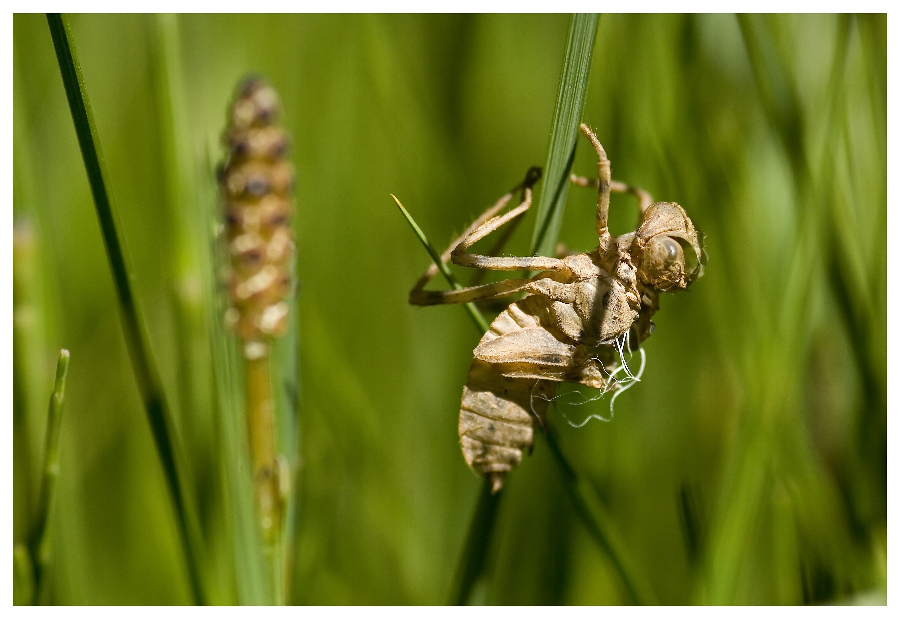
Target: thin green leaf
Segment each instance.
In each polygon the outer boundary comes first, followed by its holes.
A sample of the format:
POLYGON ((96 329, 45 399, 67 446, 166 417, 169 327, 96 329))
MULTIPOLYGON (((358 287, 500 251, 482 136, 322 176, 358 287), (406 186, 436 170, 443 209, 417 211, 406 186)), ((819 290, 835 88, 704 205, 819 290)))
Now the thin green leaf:
POLYGON ((458 566, 450 604, 455 605, 465 605, 470 601, 474 587, 484 570, 496 521, 496 515, 503 493, 492 494, 490 483, 484 482, 482 486, 478 501, 470 525, 462 555, 458 566))
MULTIPOLYGON (((551 136, 550 150, 546 167, 532 243, 533 254, 541 255, 554 255, 566 201, 570 170, 573 162, 586 94, 599 15, 594 14, 577 14, 572 17, 551 136)), ((566 489, 577 511, 594 539, 610 558, 631 601, 637 604, 652 603, 653 597, 648 588, 637 584, 636 571, 627 559, 626 545, 603 512, 602 504, 592 486, 583 479, 565 457, 553 433, 547 433, 546 438, 551 452, 563 471, 566 489)))
POLYGON ((585 524, 592 538, 608 556, 620 578, 631 603, 641 605, 654 605, 658 603, 649 587, 638 575, 638 571, 628 556, 624 539, 619 533, 605 509, 593 486, 577 473, 562 452, 555 433, 549 429, 544 435, 551 452, 562 470, 564 485, 579 515, 585 524))
MULTIPOLYGON (((437 252, 424 233, 398 199, 392 194, 391 196, 413 230, 417 237, 431 257, 434 263, 451 286, 456 289, 461 289, 462 287, 455 279, 447 264, 440 259, 440 254, 437 252)), ((480 334, 488 331, 489 325, 474 303, 466 303, 465 306, 467 311, 474 322, 480 334)))
POLYGON ((120 240, 114 209, 107 188, 106 174, 97 133, 72 38, 70 27, 59 14, 47 14, 48 23, 83 159, 87 173, 115 286, 126 343, 137 383, 175 508, 180 536, 185 550, 191 588, 195 599, 202 604, 204 599, 195 547, 191 541, 188 502, 179 473, 181 459, 174 442, 174 424, 167 406, 158 372, 147 342, 146 331, 141 319, 131 288, 127 256, 120 240))
POLYGON ((575 14, 571 21, 550 140, 549 152, 538 206, 536 222, 531 245, 532 252, 537 255, 553 255, 561 224, 569 183, 569 175, 574 157, 586 94, 599 16, 595 14, 575 14))
POLYGON ((59 440, 63 406, 65 398, 65 387, 70 357, 69 351, 64 349, 59 352, 54 389, 49 402, 40 491, 35 527, 31 541, 31 553, 34 558, 34 587, 35 601, 40 600, 46 579, 44 577, 50 556, 50 544, 47 532, 47 525, 59 471, 59 440))

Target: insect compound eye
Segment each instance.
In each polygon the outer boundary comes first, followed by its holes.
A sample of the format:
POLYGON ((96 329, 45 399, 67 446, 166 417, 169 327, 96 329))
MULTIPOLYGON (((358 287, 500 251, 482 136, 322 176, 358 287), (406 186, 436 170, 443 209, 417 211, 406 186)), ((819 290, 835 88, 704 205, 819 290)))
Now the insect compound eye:
POLYGON ((675 203, 667 202, 658 202, 649 206, 643 214, 641 224, 637 231, 633 257, 642 281, 660 290, 668 290, 674 287, 685 288, 702 275, 706 258, 702 232, 695 227, 682 207, 675 203))
POLYGON ((657 237, 651 242, 659 247, 659 251, 662 255, 663 260, 668 264, 674 263, 681 256, 683 257, 683 253, 678 243, 669 237, 657 237))
POLYGON ((657 235, 649 240, 644 250, 638 270, 643 281, 661 290, 667 290, 675 286, 681 285, 683 280, 685 260, 684 251, 681 245, 674 239, 665 235, 657 235))

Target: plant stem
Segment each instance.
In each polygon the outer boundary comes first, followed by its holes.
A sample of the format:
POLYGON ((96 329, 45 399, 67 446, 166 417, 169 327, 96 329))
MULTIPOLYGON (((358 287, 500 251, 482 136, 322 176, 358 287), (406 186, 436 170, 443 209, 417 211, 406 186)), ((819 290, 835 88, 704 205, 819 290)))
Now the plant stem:
POLYGON ((13 551, 13 604, 17 606, 22 605, 31 605, 35 599, 34 576, 34 569, 30 554, 27 548, 24 544, 15 544, 13 551))
POLYGON ((65 387, 70 355, 68 350, 60 350, 57 366, 54 390, 50 398, 44 448, 44 455, 41 481, 35 525, 31 540, 31 554, 33 558, 34 580, 34 604, 41 599, 46 580, 45 576, 51 550, 47 525, 55 488, 59 472, 59 439, 65 392, 65 387))
MULTIPOLYGON (((290 604, 295 595, 293 574, 295 561, 295 541, 299 532, 299 490, 301 446, 301 428, 299 415, 301 398, 299 380, 300 373, 299 348, 299 314, 297 310, 297 295, 293 293, 289 301, 291 321, 286 336, 273 347, 273 354, 281 371, 276 371, 273 378, 276 391, 275 400, 277 451, 283 459, 284 466, 279 468, 279 474, 287 474, 288 480, 279 479, 279 489, 282 493, 282 564, 284 586, 283 603, 290 604), (287 497, 284 496, 284 488, 288 488, 287 497)), ((298 282, 296 259, 291 266, 291 282, 298 282)))
POLYGON ((282 533, 282 500, 279 488, 279 470, 275 448, 274 413, 270 380, 269 355, 264 355, 258 358, 245 358, 246 378, 246 413, 255 499, 265 558, 270 567, 275 605, 284 605, 284 590, 281 549, 282 533))
MULTIPOLYGON (((569 174, 574 156, 590 70, 591 60, 599 17, 595 14, 577 14, 572 16, 551 134, 551 141, 532 244, 533 254, 553 255, 564 210, 569 174)), ((622 545, 618 537, 599 524, 604 521, 601 504, 590 486, 580 478, 565 458, 553 435, 547 435, 548 445, 564 473, 566 487, 579 515, 584 521, 595 541, 609 556, 625 587, 627 594, 634 603, 644 603, 651 598, 649 594, 639 592, 624 566, 622 545)), ((470 598, 472 588, 484 571, 499 500, 491 494, 487 483, 483 488, 471 522, 466 544, 458 565, 452 603, 463 604, 470 598)), ((422 232, 399 202, 394 198, 407 220, 441 272, 454 288, 460 286, 422 232)), ((480 334, 487 330, 486 320, 469 312, 480 334)))
MULTIPOLYGON (((571 22, 565 60, 561 76, 548 156, 532 243, 532 252, 537 255, 553 255, 565 207, 570 171, 574 157, 590 71, 592 54, 599 17, 595 14, 574 14, 571 22)), ((615 532, 592 486, 581 478, 565 457, 554 433, 548 431, 545 436, 551 453, 563 472, 564 485, 577 511, 594 540, 609 557, 622 582, 627 594, 634 604, 646 604, 652 599, 652 593, 635 585, 634 570, 626 568, 625 545, 615 532)))
POLYGON ((72 39, 70 25, 58 14, 47 14, 47 19, 95 206, 116 290, 124 334, 135 377, 175 509, 178 533, 186 554, 186 560, 191 589, 195 602, 204 603, 204 598, 198 564, 198 549, 192 539, 188 502, 179 473, 181 459, 174 441, 174 425, 164 395, 158 373, 147 342, 146 331, 139 314, 130 285, 130 271, 125 251, 120 241, 113 205, 107 190, 106 174, 96 129, 72 39))
POLYGON ((495 526, 497 512, 503 493, 492 493, 492 484, 486 480, 482 485, 478 501, 469 528, 464 548, 457 568, 457 572, 450 602, 451 605, 465 605, 469 603, 473 587, 482 574, 487 561, 488 550, 495 526))
POLYGON ((563 454, 555 433, 548 429, 544 436, 551 452, 559 465, 564 477, 564 485, 578 513, 594 540, 607 555, 619 576, 630 602, 638 605, 657 604, 649 588, 636 577, 637 572, 626 559, 625 543, 613 525, 593 487, 577 473, 563 454))

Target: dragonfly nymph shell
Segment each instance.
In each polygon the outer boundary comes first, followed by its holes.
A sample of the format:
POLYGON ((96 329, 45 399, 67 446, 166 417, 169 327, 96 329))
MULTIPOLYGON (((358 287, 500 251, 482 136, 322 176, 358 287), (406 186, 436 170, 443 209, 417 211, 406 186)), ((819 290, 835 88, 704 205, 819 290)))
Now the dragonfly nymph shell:
POLYGON ((415 305, 471 302, 527 293, 500 313, 475 348, 460 407, 458 430, 464 459, 472 470, 484 476, 495 494, 503 487, 505 476, 520 465, 524 454, 532 450, 535 427, 546 428, 548 403, 553 399, 557 383, 577 383, 604 393, 614 393, 610 403, 641 376, 632 374, 625 361, 625 350, 637 350, 653 330, 652 316, 659 310, 659 293, 685 289, 702 275, 706 259, 702 236, 682 207, 673 202, 653 202, 648 192, 611 179, 611 164, 599 140, 586 124, 580 128, 594 147, 598 159, 596 180, 572 176, 575 185, 598 188, 596 219, 598 246, 589 252, 557 256, 501 256, 473 253, 469 247, 525 213, 532 204, 531 188, 540 176, 530 169, 524 181, 490 207, 443 254, 457 265, 485 270, 535 272, 532 276, 443 291, 423 290, 439 269, 429 268, 410 291, 409 302, 415 305), (636 230, 613 238, 607 226, 610 192, 632 193, 639 201, 640 223, 636 230), (520 206, 503 212, 519 189, 523 194, 520 206))

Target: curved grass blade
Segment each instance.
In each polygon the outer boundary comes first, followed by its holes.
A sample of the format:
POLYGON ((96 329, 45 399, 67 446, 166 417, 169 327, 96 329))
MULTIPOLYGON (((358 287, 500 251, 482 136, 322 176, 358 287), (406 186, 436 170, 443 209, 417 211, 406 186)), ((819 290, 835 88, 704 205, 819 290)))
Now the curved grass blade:
POLYGON ((599 18, 598 14, 574 14, 571 21, 550 140, 548 159, 544 171, 544 179, 538 204, 537 217, 531 245, 532 252, 536 255, 553 255, 561 224, 569 184, 568 179, 574 157, 588 83, 592 56, 599 18))
POLYGON ((183 459, 179 456, 174 439, 174 424, 167 406, 158 372, 147 342, 146 331, 139 314, 131 288, 126 255, 119 238, 112 202, 107 191, 106 175, 98 138, 75 50, 72 44, 70 28, 60 14, 47 14, 47 19, 95 206, 116 290, 124 334, 134 374, 175 508, 178 532, 185 550, 191 589, 195 600, 202 604, 204 600, 197 558, 198 549, 192 541, 190 513, 187 506, 188 502, 179 473, 183 459))

